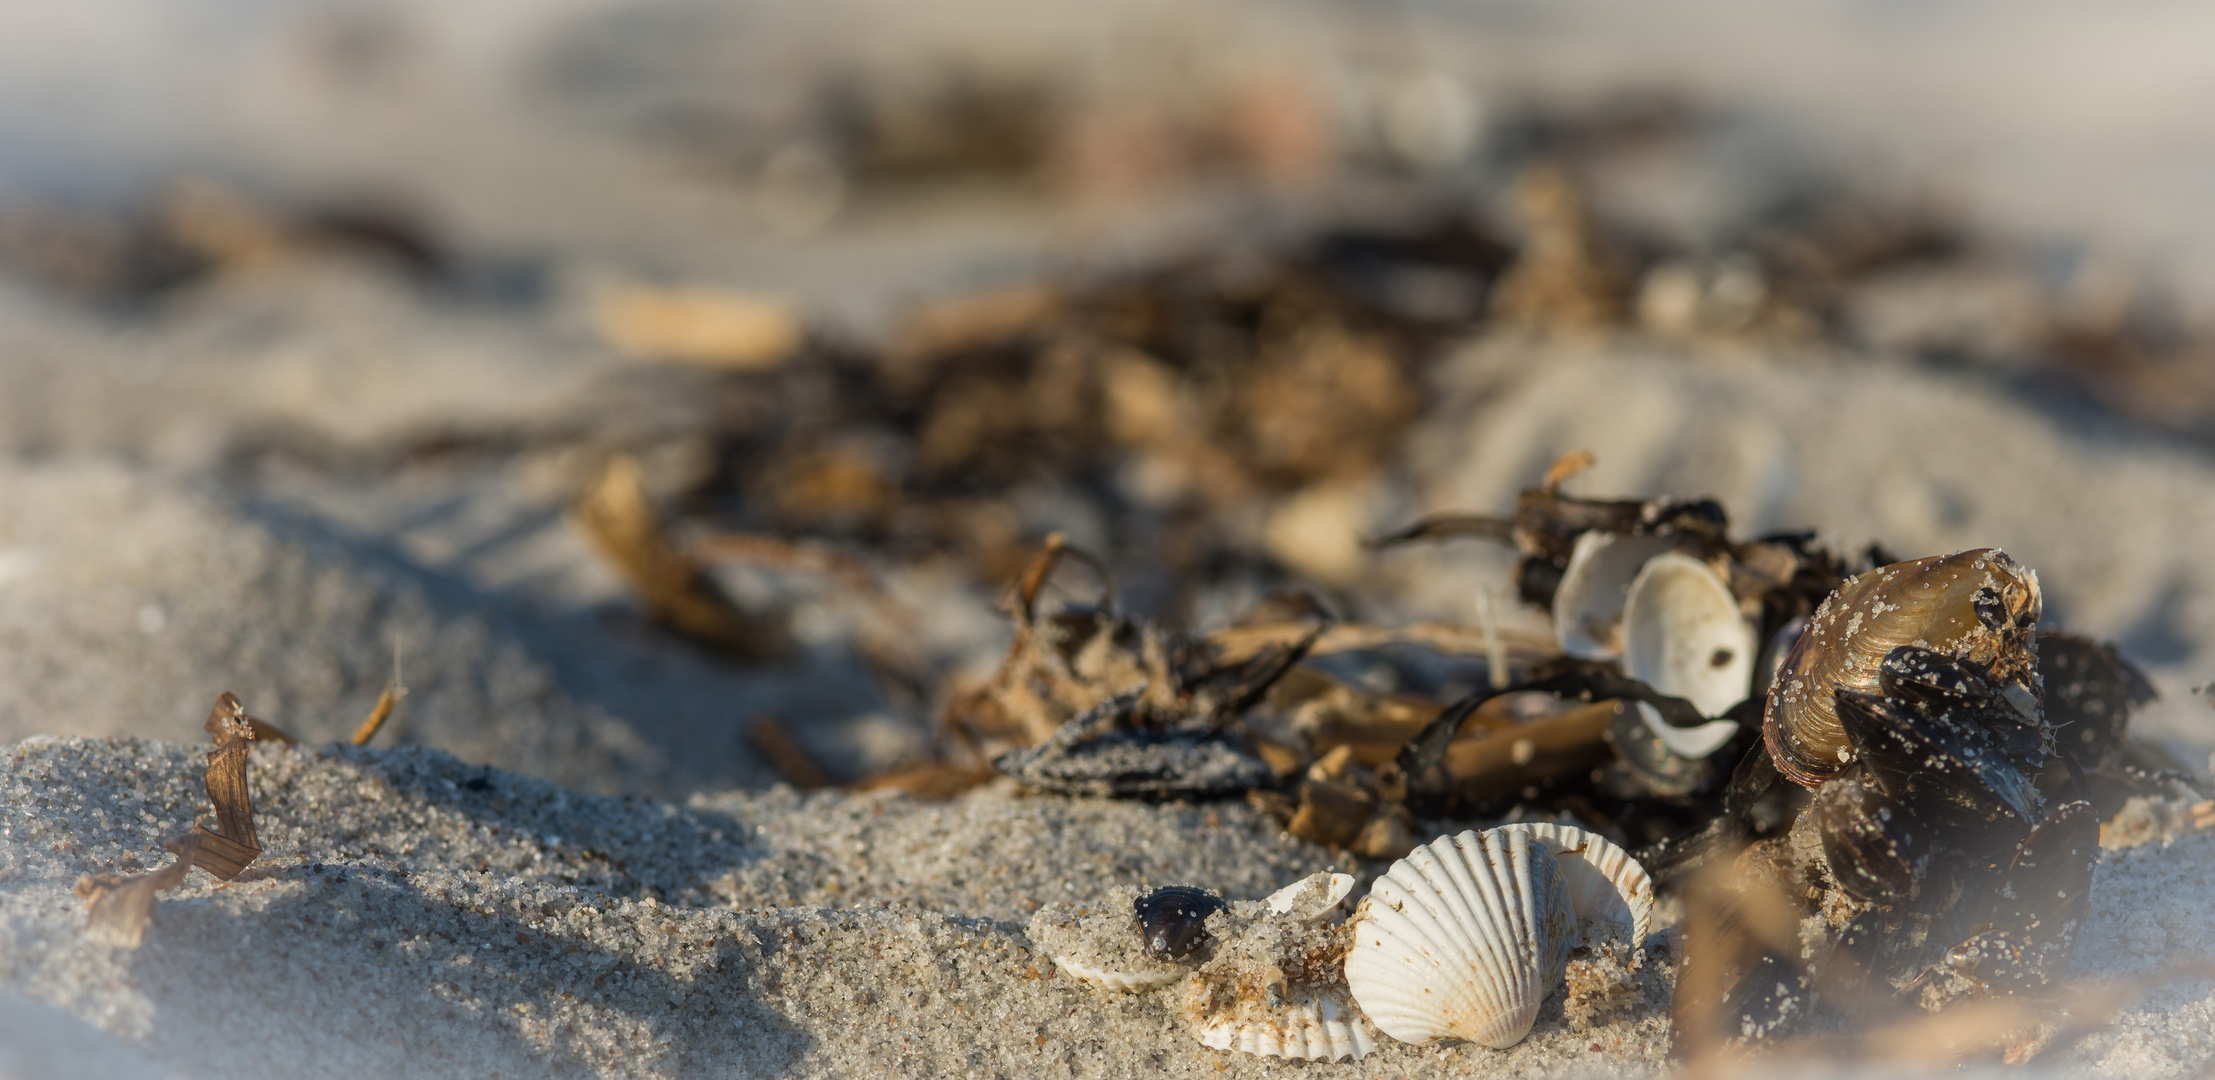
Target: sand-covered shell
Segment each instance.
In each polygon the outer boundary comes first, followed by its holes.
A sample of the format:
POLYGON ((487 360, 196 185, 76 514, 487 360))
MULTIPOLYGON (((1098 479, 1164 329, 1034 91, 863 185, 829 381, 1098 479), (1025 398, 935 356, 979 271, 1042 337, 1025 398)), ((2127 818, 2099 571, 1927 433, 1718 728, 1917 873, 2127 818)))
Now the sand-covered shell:
POLYGON ((1034 913, 1025 930, 1032 943, 1068 975, 1097 988, 1118 992, 1137 992, 1162 988, 1182 978, 1204 959, 1204 952, 1171 959, 1152 955, 1136 907, 1142 892, 1132 886, 1113 887, 1097 904, 1048 903, 1034 913))
POLYGON ((1565 654, 1585 660, 1614 660, 1623 652, 1622 627, 1628 594, 1642 567, 1652 558, 1675 549, 1675 542, 1668 537, 1631 535, 1592 529, 1578 536, 1553 597, 1552 612, 1557 642, 1565 654))
POLYGON ((1809 789, 1842 772, 1855 758, 1837 714, 1837 691, 1877 692, 1883 658, 1897 645, 1918 645, 1979 666, 2017 709, 2034 713, 2042 696, 2034 635, 2042 606, 2037 577, 1998 549, 1979 549, 1886 565, 1849 580, 1821 604, 1796 643, 1770 689, 1764 716, 1764 739, 1779 771, 1809 789))
MULTIPOLYGON (((1336 887, 1331 879, 1348 875, 1318 875, 1288 887, 1276 895, 1295 894, 1291 910, 1275 911, 1272 901, 1235 903, 1229 911, 1209 919, 1219 942, 1210 960, 1194 973, 1185 992, 1185 1011, 1195 1037, 1209 1047, 1269 1056, 1321 1061, 1360 1059, 1376 1048, 1377 1039, 1346 986, 1343 965, 1351 935, 1345 926, 1324 925, 1313 908, 1336 887)), ((1323 915, 1336 906, 1335 898, 1322 908, 1323 915)))
POLYGON ((1502 1049, 1520 1041, 1532 1026, 1541 1002, 1561 980, 1568 954, 1579 938, 1566 875, 1544 841, 1527 829, 1496 829, 1441 838, 1418 848, 1379 877, 1349 924, 1355 939, 1346 960, 1345 976, 1354 997, 1375 1026, 1397 1039, 1415 1044, 1458 1038, 1502 1049))
POLYGON ((1325 918, 1338 907, 1356 883, 1355 876, 1341 873, 1320 872, 1288 885, 1265 898, 1263 904, 1273 914, 1313 921, 1325 918))

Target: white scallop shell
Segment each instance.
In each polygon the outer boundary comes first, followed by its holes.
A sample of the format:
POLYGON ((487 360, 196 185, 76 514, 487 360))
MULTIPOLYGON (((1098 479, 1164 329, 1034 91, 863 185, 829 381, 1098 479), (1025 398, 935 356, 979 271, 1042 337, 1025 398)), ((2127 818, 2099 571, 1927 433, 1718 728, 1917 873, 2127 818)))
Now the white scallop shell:
POLYGON ((1564 653, 1583 659, 1606 661, 1617 658, 1623 650, 1622 626, 1629 592, 1641 569, 1650 559, 1673 550, 1674 542, 1664 537, 1627 535, 1592 529, 1578 536, 1553 599, 1552 613, 1557 641, 1564 653))
POLYGON ((1454 1037, 1505 1049, 1524 1038, 1542 1002, 1562 978, 1568 952, 1578 941, 1577 918, 1563 865, 1531 829, 1510 827, 1443 837, 1414 850, 1379 877, 1349 924, 1356 936, 1343 970, 1356 1002, 1377 1027, 1398 1040, 1420 1044, 1454 1037))
POLYGON ((1560 865, 1567 883, 1571 905, 1578 917, 1581 941, 1597 941, 1596 928, 1603 923, 1626 928, 1632 949, 1641 948, 1649 930, 1655 893, 1650 877, 1629 853, 1600 835, 1572 826, 1550 823, 1527 823, 1504 826, 1500 830, 1522 830, 1543 841, 1560 865))
POLYGON ((1267 897, 1264 902, 1271 912, 1281 915, 1292 915, 1304 919, 1319 919, 1328 916, 1350 892, 1357 880, 1350 874, 1320 872, 1286 886, 1267 897))

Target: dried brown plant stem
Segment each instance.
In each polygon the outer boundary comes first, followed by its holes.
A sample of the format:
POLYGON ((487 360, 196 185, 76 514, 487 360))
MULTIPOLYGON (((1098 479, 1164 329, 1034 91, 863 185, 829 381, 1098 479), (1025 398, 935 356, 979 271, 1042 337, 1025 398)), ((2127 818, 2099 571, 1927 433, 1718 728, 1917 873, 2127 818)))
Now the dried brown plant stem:
POLYGON ((396 640, 395 647, 393 678, 381 692, 371 711, 350 737, 351 746, 365 746, 378 732, 390 716, 401 698, 405 697, 408 692, 401 679, 399 652, 399 647, 396 640))
POLYGON ((1597 455, 1588 448, 1581 448, 1562 455, 1550 466, 1541 484, 1541 489, 1548 494, 1557 493, 1561 483, 1593 467, 1597 462, 1597 455))
POLYGON ((846 785, 845 790, 855 792, 887 790, 898 791, 920 799, 943 800, 950 799, 992 779, 999 774, 987 764, 963 765, 946 761, 931 761, 885 771, 846 785))
POLYGON ((349 738, 350 744, 356 746, 366 745, 378 732, 391 714, 404 692, 388 685, 380 694, 373 708, 349 738))

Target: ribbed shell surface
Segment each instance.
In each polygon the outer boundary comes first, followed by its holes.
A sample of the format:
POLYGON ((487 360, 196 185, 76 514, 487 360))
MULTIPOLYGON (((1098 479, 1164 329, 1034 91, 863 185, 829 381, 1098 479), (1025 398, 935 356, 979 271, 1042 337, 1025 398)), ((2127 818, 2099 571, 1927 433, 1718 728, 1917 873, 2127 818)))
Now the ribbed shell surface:
POLYGON ((1649 930, 1655 893, 1652 881, 1639 863, 1626 851, 1600 835, 1573 826, 1550 823, 1529 823, 1504 826, 1494 831, 1523 830, 1544 843, 1560 863, 1569 890, 1572 907, 1582 924, 1603 919, 1628 923, 1631 933, 1630 942, 1634 949, 1641 948, 1649 930))
POLYGON ((1268 1056, 1319 1061, 1359 1060, 1375 1049, 1377 1045, 1351 1003, 1334 995, 1303 997, 1264 1017, 1220 1017, 1201 1022, 1197 1032, 1200 1042, 1212 1048, 1268 1056))
POLYGON ((1577 944, 1577 920, 1565 874, 1544 841, 1527 829, 1508 828, 1444 837, 1418 848, 1378 878, 1354 919, 1355 940, 1344 969, 1355 1000, 1379 1029, 1402 1041, 1419 1044, 1455 1037, 1502 1049, 1522 1040, 1532 1026, 1540 1004, 1562 978, 1568 951, 1577 944))

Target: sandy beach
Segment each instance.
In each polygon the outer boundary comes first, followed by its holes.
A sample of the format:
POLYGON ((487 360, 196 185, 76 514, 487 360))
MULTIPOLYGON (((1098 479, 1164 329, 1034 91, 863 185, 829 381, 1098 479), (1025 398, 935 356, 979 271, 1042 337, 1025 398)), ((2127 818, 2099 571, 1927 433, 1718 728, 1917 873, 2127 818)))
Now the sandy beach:
MULTIPOLYGON (((1357 899, 1391 862, 1313 843, 1249 800, 1057 796, 998 776, 945 801, 850 784, 963 750, 942 712, 1008 652, 1007 586, 1049 533, 1100 553, 1131 613, 1213 632, 1277 587, 1309 588, 1364 625, 1471 624, 1488 595, 1508 632, 1549 636, 1546 613, 1510 602, 1516 553, 1504 544, 1362 545, 1429 513, 1503 514, 1566 453, 1595 455, 1567 489, 1590 497, 1713 496, 1740 537, 1810 529, 1832 550, 1917 556, 1999 546, 2039 575, 2043 626, 2113 643, 2156 688, 2130 732, 2203 784, 2215 749, 2215 571, 2203 553, 2215 527, 2215 222, 2195 200, 2208 146, 2197 59, 2148 44, 2196 39, 2205 13, 2152 4, 2087 33, 2047 7, 1913 22, 1841 3, 1792 22, 1704 3, 1673 22, 1599 3, 1539 13, 1456 3, 1383 17, 1344 4, 1047 7, 964 0, 922 17, 893 5, 493 4, 467 15, 412 1, 298 14, 114 0, 72 17, 1 14, 0 293, 0 1077, 1613 1076, 1667 1074, 1682 907, 1667 891, 1628 1006, 1575 1020, 1557 993, 1514 1048, 1391 1041, 1359 1061, 1303 1063, 1203 1047, 1185 1011, 1186 986, 1113 995, 1073 979, 1026 932, 1042 904, 1094 904, 1116 887, 1195 884, 1247 901, 1321 870, 1354 874, 1357 899), (1103 334, 1131 294, 1182 312, 1259 291, 1260 268, 1314 274, 1280 307, 1163 334, 1163 356, 1350 304, 1372 323, 1317 323, 1281 341, 1401 350, 1371 382, 1256 392, 1319 427, 1375 404, 1375 425, 1287 435, 1223 402, 1282 371, 1174 385, 1136 347, 1106 351, 1097 402, 1021 427, 1058 384, 1043 375, 930 415, 919 303, 978 294, 1103 334), (78 880, 165 867, 164 844, 210 815, 202 718, 222 691, 299 741, 253 743, 247 769, 262 855, 232 882, 196 870, 160 897, 135 949, 93 932, 78 880), (773 656, 675 633, 578 510, 612 459, 629 462, 678 543, 771 536, 785 560, 714 561, 698 586, 777 622, 773 656), (1507 317, 1500 283, 1548 242, 1516 200, 1547 152, 1578 163, 1606 254, 1633 268, 1591 319, 1507 317), (610 297, 694 295, 783 345, 733 360, 643 360, 610 321, 610 297), (944 90, 990 138, 949 135, 924 105, 944 90), (347 737, 395 684, 408 692, 366 747, 347 737), (1071 457, 1053 437, 1092 425, 1110 433, 1071 457), (983 450, 919 466, 973 429, 983 450), (30 103, 85 109, 75 129, 30 103)), ((2215 1061, 2215 839, 2174 797, 2112 821, 2064 983, 2089 1003, 2026 1069, 1812 1050, 1791 1064, 1832 1075, 2204 1076, 2215 1061)), ((1492 819, 1413 822, 1417 842, 1492 819)))

